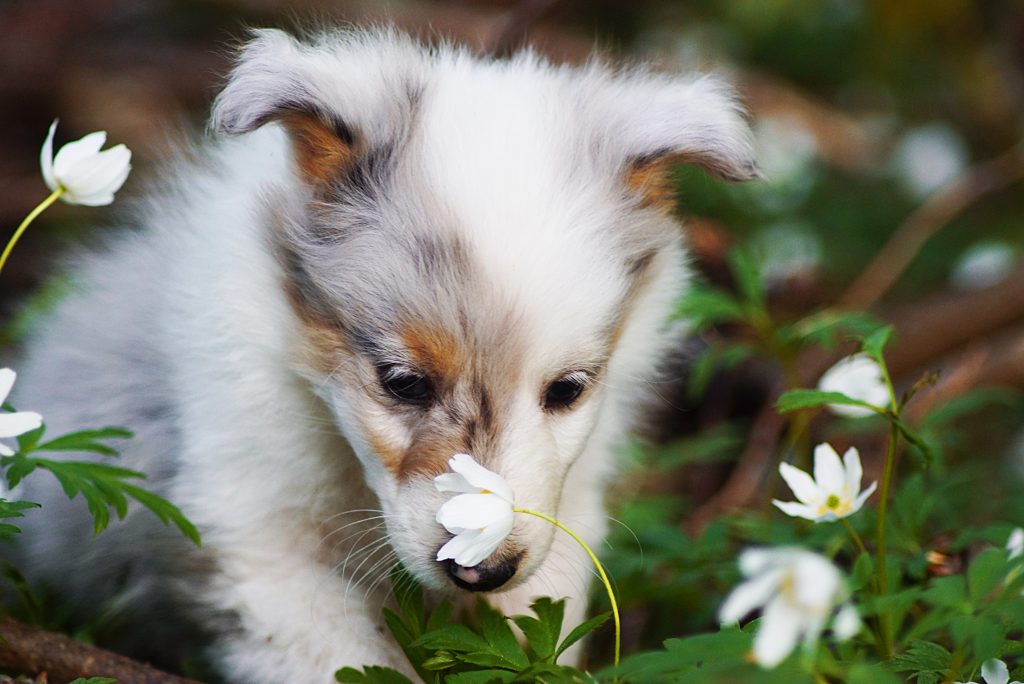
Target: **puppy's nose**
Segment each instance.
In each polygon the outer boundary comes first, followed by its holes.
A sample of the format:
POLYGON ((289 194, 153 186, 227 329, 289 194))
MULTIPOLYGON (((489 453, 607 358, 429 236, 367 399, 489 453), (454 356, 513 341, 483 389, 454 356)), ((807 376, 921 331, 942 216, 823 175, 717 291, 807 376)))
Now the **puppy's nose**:
POLYGON ((499 588, 511 579, 517 571, 520 559, 518 555, 508 559, 496 560, 486 560, 475 566, 467 568, 457 564, 451 559, 445 561, 447 572, 454 583, 461 588, 474 592, 489 591, 499 588))

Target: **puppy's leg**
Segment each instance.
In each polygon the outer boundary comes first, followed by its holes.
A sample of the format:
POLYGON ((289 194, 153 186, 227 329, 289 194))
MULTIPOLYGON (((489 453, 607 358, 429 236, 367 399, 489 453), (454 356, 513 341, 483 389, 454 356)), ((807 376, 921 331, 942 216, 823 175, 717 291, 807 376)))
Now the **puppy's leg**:
POLYGON ((366 587, 351 585, 315 559, 294 555, 294 549, 279 548, 275 554, 266 546, 216 553, 219 570, 208 586, 204 602, 236 617, 236 628, 221 635, 212 647, 211 654, 217 666, 230 682, 253 684, 299 681, 314 684, 334 682, 333 672, 344 666, 386 665, 411 675, 409 664, 391 639, 382 621, 380 592, 375 596, 365 596, 366 587))

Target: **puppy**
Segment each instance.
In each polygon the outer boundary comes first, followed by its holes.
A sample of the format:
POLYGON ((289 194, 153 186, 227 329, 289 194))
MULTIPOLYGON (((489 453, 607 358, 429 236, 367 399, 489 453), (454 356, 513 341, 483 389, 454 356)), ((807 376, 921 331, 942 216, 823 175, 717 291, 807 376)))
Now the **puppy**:
POLYGON ((399 562, 437 596, 483 588, 497 609, 522 614, 536 596, 567 597, 567 628, 584 618, 590 563, 574 543, 540 520, 518 515, 510 537, 471 573, 434 558, 449 536, 433 517, 446 498, 432 484, 455 452, 466 452, 511 483, 519 505, 557 516, 596 547, 606 532, 602 501, 619 445, 666 351, 678 342, 669 319, 688 278, 680 228, 670 215, 669 166, 691 162, 728 181, 756 176, 745 122, 729 90, 714 79, 660 75, 642 67, 617 70, 596 61, 579 68, 553 66, 528 51, 506 61, 484 59, 452 46, 429 48, 390 30, 329 32, 302 43, 279 31, 263 30, 247 43, 213 109, 212 128, 220 135, 162 176, 135 229, 81 259, 74 273, 78 285, 28 346, 14 403, 42 411, 53 433, 108 424, 125 425, 137 434, 123 449, 123 464, 149 473, 148 485, 180 506, 203 533, 200 550, 140 509, 93 540, 85 507, 54 489, 25 491, 45 508, 25 525, 25 571, 62 591, 83 616, 99 612, 128 626, 119 647, 166 663, 177 647, 200 641, 228 682, 329 682, 338 667, 380 664, 410 671, 380 618, 388 568, 399 562))

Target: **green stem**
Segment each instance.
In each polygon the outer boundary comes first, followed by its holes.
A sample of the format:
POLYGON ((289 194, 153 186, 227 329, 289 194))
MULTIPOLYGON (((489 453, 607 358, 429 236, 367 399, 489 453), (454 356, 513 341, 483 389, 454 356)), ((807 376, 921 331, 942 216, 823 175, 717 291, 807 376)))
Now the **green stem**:
POLYGON ((851 537, 860 553, 865 555, 867 552, 863 540, 846 518, 840 518, 840 522, 844 525, 851 537))
POLYGON ((595 566, 607 591, 611 606, 615 630, 614 664, 618 666, 620 658, 621 636, 621 622, 617 603, 613 589, 603 566, 586 542, 572 530, 554 518, 545 514, 528 509, 514 507, 512 511, 534 516, 549 522, 568 534, 579 544, 588 555, 595 566))
MULTIPOLYGON (((889 439, 877 518, 876 543, 876 560, 878 568, 878 597, 885 597, 888 592, 888 584, 886 560, 886 518, 890 487, 894 468, 897 442, 899 434, 895 421, 890 427, 889 439)), ((881 654, 884 659, 889 659, 892 654, 892 629, 889 611, 883 611, 879 616, 879 622, 881 642, 881 654)))
POLYGON ((8 259, 10 254, 18 240, 30 224, 36 218, 46 209, 54 203, 65 191, 63 187, 59 187, 54 191, 28 214, 19 226, 6 246, 0 258, 0 273, 8 259))

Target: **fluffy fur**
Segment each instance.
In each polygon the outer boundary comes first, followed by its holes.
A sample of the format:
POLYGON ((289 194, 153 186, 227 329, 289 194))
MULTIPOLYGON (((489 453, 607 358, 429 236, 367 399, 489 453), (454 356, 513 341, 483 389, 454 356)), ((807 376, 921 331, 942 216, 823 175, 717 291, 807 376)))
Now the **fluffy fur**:
MULTIPOLYGON (((693 162, 730 181, 756 175, 745 124, 728 89, 714 79, 661 75, 640 67, 617 71, 597 61, 581 68, 554 67, 528 51, 506 61, 484 60, 454 47, 427 48, 391 31, 329 33, 302 43, 279 31, 258 31, 245 48, 213 111, 213 128, 223 135, 200 149, 201 162, 179 162, 147 207, 141 229, 84 258, 75 272, 78 287, 31 342, 14 399, 19 408, 41 410, 52 432, 122 423, 137 434, 124 448, 124 465, 149 472, 149 485, 180 505, 203 533, 200 550, 139 509, 94 540, 81 502, 68 503, 55 489, 25 492, 46 507, 26 523, 26 569, 32 577, 59 587, 85 613, 101 609, 135 627, 121 647, 165 660, 173 653, 151 650, 157 644, 189 644, 200 630, 215 665, 230 682, 328 681, 342 665, 384 664, 409 670, 381 622, 386 570, 399 560, 432 592, 460 593, 434 554, 448 536, 433 518, 444 498, 431 484, 451 454, 464 450, 512 484, 519 504, 555 515, 597 546, 605 533, 602 496, 634 407, 674 338, 667 321, 688 276, 679 228, 666 211, 664 175, 671 162, 693 162), (404 401, 382 383, 395 378, 422 378, 430 392, 425 401, 404 401), (552 384, 564 379, 579 385, 580 396, 568 406, 547 401, 552 384)), ((517 573, 489 599, 508 613, 523 612, 537 594, 568 598, 568 626, 582 618, 590 573, 583 553, 551 526, 521 515, 492 562, 518 562, 517 573)))

